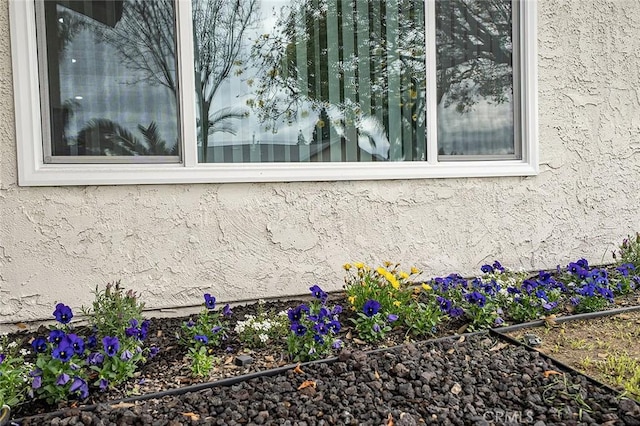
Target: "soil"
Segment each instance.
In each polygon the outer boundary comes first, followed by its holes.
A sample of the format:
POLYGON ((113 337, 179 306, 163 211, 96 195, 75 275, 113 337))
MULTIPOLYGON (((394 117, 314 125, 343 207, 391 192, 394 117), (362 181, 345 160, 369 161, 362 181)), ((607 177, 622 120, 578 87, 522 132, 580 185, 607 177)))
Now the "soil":
POLYGON ((541 338, 541 344, 535 349, 577 370, 623 392, 626 390, 630 397, 640 400, 640 324, 640 311, 636 311, 613 316, 574 322, 567 322, 550 326, 525 329, 507 334, 518 340, 523 340, 524 334, 533 334, 541 338), (635 367, 635 377, 630 371, 619 373, 612 364, 621 365, 624 359, 625 364, 635 367))

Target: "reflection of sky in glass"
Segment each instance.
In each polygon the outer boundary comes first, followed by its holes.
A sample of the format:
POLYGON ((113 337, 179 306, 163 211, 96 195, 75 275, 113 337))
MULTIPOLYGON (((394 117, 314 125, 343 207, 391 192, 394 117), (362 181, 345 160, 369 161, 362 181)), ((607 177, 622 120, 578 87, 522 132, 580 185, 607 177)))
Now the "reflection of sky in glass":
POLYGON ((455 110, 455 104, 445 108, 442 104, 438 106, 437 114, 438 132, 438 146, 444 155, 451 155, 514 154, 513 105, 510 98, 509 101, 501 104, 490 103, 485 100, 481 100, 468 112, 461 114, 455 110))
POLYGON ((163 86, 148 84, 141 73, 132 70, 122 65, 115 50, 108 44, 98 42, 90 29, 82 29, 67 46, 60 60, 60 101, 74 100, 78 105, 70 122, 66 133, 74 137, 91 119, 104 118, 117 122, 142 140, 142 136, 137 129, 138 124, 148 127, 154 121, 158 126, 161 138, 166 141, 168 147, 174 146, 178 137, 178 118, 173 94, 163 86))
MULTIPOLYGON (((215 133, 209 137, 209 146, 261 143, 286 144, 292 145, 297 144, 300 133, 307 141, 311 141, 315 125, 319 115, 309 108, 302 108, 307 113, 299 115, 293 124, 281 123, 276 129, 267 129, 265 125, 260 122, 257 116, 247 105, 247 100, 256 98, 247 82, 249 79, 258 80, 257 69, 249 67, 240 75, 231 74, 222 84, 213 100, 211 113, 224 108, 240 108, 249 113, 247 117, 233 121, 238 131, 236 135, 229 133, 215 133)), ((273 33, 279 16, 295 2, 288 0, 265 0, 260 3, 259 18, 255 27, 247 30, 245 34, 244 47, 241 57, 247 58, 254 40, 262 34, 273 33)))

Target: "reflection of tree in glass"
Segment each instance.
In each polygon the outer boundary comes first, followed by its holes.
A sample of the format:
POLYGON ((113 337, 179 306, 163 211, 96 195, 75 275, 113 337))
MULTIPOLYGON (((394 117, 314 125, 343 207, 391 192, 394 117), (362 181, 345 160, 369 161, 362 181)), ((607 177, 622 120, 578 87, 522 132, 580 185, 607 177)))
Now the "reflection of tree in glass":
POLYGON ((468 111, 481 99, 501 103, 507 101, 512 89, 512 48, 512 2, 508 0, 445 0, 436 2, 437 54, 437 104, 444 102, 445 107, 455 105, 457 111, 462 113, 468 111))
POLYGON ((75 37, 79 32, 86 28, 86 22, 75 14, 65 11, 60 11, 58 14, 57 26, 58 44, 58 55, 61 60, 68 45, 75 37))
POLYGON ((223 81, 228 78, 234 67, 241 69, 243 62, 241 55, 243 39, 246 30, 254 24, 258 10, 258 0, 193 0, 193 10, 194 40, 196 78, 196 93, 198 106, 201 149, 201 161, 207 162, 207 156, 208 136, 215 132, 222 132, 235 133, 235 127, 231 120, 246 117, 246 112, 236 108, 228 108, 210 113, 211 104, 223 81))
MULTIPOLYGON (((405 134, 410 141, 418 128, 424 125, 424 93, 425 89, 424 24, 423 5, 413 0, 355 2, 339 0, 302 0, 284 8, 273 31, 260 37, 253 46, 252 63, 258 70, 254 91, 255 99, 249 101, 267 127, 277 128, 280 123, 288 123, 310 110, 320 115, 329 114, 328 125, 314 135, 323 137, 332 131, 352 142, 357 140, 360 148, 369 145, 368 153, 381 152, 379 142, 383 140, 388 145, 387 136, 371 134, 370 129, 388 129, 390 121, 399 124, 391 143, 402 144, 400 134, 405 134)), ((423 155, 416 151, 406 152, 400 156, 418 158, 423 155)), ((317 120, 322 125, 327 120, 317 120)))
MULTIPOLYGON (((199 140, 202 145, 202 161, 207 161, 207 137, 216 132, 228 132, 233 134, 236 130, 232 120, 244 118, 247 112, 234 108, 225 108, 211 113, 211 104, 222 82, 229 76, 233 69, 243 67, 240 55, 244 33, 253 23, 258 6, 258 0, 194 0, 192 4, 194 33, 196 92, 198 111, 199 140)), ((102 38, 116 48, 124 64, 131 69, 139 71, 145 81, 167 87, 177 99, 175 42, 173 37, 174 19, 175 14, 172 0, 145 1, 141 0, 128 0, 125 5, 121 21, 113 29, 105 28, 101 33, 102 38)))
POLYGON ((177 96, 175 40, 174 34, 175 20, 174 2, 170 0, 127 0, 124 5, 121 19, 113 28, 101 25, 96 27, 96 32, 100 38, 115 48, 118 53, 123 64, 128 68, 139 72, 140 79, 150 84, 164 86, 177 96))
MULTIPOLYGON (((340 108, 346 117, 364 113, 379 116, 387 129, 392 100, 399 99, 404 128, 424 122, 425 59, 424 53, 425 31, 423 16, 419 8, 423 5, 413 0, 371 1, 364 7, 357 2, 345 2, 338 0, 304 0, 285 9, 273 32, 261 36, 254 46, 252 59, 259 72, 250 106, 257 110, 260 118, 270 126, 289 121, 311 102, 316 110, 324 110, 331 104, 340 108), (340 46, 337 35, 333 39, 328 24, 328 13, 336 9, 340 46), (340 93, 337 99, 330 99, 329 90, 332 80, 339 80, 340 93), (331 49, 339 49, 338 62, 331 60, 331 49), (345 53, 348 39, 353 45, 351 54, 345 53), (305 47, 301 57, 300 44, 305 47)), ((505 103, 512 88, 511 0, 442 0, 436 2, 437 28, 437 78, 438 84, 437 103, 455 104, 459 112, 467 112, 481 99, 505 103)))
POLYGON ((177 155, 177 143, 172 148, 168 148, 166 142, 160 137, 156 122, 151 122, 148 128, 138 124, 138 129, 145 139, 141 141, 128 130, 117 123, 107 119, 93 119, 88 122, 84 128, 79 131, 77 138, 77 143, 79 155, 100 155, 123 156, 144 155, 142 156, 177 155))

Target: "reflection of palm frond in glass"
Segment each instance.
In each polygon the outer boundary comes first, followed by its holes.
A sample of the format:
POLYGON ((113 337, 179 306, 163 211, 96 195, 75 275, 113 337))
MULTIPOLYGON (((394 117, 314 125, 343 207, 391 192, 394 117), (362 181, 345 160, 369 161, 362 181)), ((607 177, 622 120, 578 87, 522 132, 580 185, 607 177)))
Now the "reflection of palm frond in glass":
POLYGON ((77 139, 78 150, 84 155, 109 155, 113 156, 162 155, 174 155, 175 148, 167 148, 166 142, 159 135, 156 122, 151 122, 149 126, 145 127, 139 124, 138 129, 143 136, 144 142, 140 141, 132 132, 115 122, 107 119, 91 119, 78 134, 77 139))
POLYGON ((228 133, 233 135, 237 135, 237 127, 234 121, 247 117, 247 112, 240 108, 223 108, 209 115, 208 128, 208 134, 211 135, 215 133, 228 133))

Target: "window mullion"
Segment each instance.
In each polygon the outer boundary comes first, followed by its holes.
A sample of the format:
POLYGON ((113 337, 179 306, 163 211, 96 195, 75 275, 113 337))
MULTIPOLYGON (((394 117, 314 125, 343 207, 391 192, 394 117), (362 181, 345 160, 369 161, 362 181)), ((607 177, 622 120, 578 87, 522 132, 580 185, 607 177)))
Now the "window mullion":
POLYGON ((181 143, 183 155, 183 160, 185 167, 195 167, 197 163, 197 140, 195 86, 193 36, 192 7, 191 0, 176 0, 176 32, 179 98, 179 108, 181 132, 181 143))
POLYGON ((437 146, 437 80, 436 75, 437 71, 436 60, 436 29, 435 0, 425 0, 425 29, 426 85, 426 99, 425 106, 426 114, 427 162, 430 164, 436 164, 438 151, 437 146))

